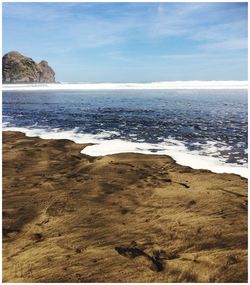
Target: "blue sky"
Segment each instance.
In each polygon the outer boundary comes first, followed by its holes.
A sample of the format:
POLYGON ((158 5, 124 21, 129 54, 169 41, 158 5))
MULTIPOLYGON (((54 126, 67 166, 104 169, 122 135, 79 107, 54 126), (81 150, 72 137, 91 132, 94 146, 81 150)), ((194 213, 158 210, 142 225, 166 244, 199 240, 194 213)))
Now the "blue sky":
POLYGON ((57 80, 67 82, 139 82, 185 80, 247 80, 247 3, 102 3, 3 3, 3 54, 12 50, 16 50, 38 61, 46 59, 55 71, 57 80))

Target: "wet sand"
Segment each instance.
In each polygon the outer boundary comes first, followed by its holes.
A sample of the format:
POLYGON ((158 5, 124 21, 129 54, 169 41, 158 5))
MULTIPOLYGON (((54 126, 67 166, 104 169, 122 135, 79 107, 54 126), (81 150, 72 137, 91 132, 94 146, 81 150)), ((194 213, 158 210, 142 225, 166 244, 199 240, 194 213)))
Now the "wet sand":
POLYGON ((3 132, 3 282, 247 282, 247 179, 233 174, 217 174, 204 170, 196 170, 176 164, 174 160, 167 156, 134 154, 134 153, 110 155, 94 158, 79 153, 87 145, 79 145, 67 140, 44 140, 37 138, 30 138, 21 133, 13 132, 3 132))

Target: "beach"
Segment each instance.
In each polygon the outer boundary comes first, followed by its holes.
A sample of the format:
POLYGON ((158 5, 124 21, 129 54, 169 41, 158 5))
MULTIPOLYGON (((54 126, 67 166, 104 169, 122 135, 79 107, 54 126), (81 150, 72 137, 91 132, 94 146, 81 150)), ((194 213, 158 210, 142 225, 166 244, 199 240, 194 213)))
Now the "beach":
POLYGON ((89 144, 77 144, 69 140, 43 139, 36 137, 28 137, 20 132, 4 131, 3 136, 3 282, 247 282, 247 179, 235 174, 220 174, 179 165, 171 157, 164 155, 125 153, 93 157, 80 152, 89 144))

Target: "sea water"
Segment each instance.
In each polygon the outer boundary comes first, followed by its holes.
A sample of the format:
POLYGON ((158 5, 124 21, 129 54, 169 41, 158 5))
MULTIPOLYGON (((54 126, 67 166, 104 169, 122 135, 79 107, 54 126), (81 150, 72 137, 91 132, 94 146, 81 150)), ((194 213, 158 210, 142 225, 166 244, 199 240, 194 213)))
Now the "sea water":
POLYGON ((149 154, 171 155, 178 163, 196 168, 208 169, 217 172, 237 173, 247 178, 247 133, 248 129, 247 90, 243 89, 168 89, 132 89, 128 88, 81 90, 70 88, 25 88, 25 86, 14 88, 9 87, 3 90, 3 130, 23 131, 27 136, 38 136, 42 138, 69 139, 78 143, 95 143, 87 147, 81 152, 90 155, 95 156, 125 152, 135 152, 149 154))

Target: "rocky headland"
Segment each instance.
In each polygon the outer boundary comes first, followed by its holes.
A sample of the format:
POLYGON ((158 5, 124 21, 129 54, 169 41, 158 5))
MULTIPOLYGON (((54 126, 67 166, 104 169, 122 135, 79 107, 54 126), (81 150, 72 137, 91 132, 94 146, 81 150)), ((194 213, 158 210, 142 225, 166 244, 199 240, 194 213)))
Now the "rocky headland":
POLYGON ((13 83, 11 84, 20 83, 55 83, 55 73, 53 69, 49 66, 47 61, 42 60, 38 65, 33 59, 25 56, 16 51, 11 51, 3 56, 2 61, 2 80, 3 84, 13 83))

